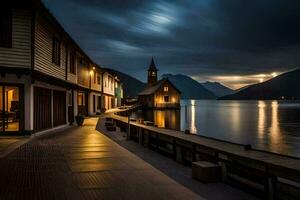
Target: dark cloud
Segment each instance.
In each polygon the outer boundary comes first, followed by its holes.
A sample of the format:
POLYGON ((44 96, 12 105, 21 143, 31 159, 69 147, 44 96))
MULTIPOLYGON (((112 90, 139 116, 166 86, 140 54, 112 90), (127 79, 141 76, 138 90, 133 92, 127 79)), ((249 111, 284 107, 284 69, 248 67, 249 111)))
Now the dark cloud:
POLYGON ((151 55, 155 56, 161 72, 176 73, 184 73, 201 79, 225 75, 250 75, 264 73, 270 73, 274 71, 282 72, 298 67, 300 63, 299 55, 300 51, 300 0, 253 0, 249 1, 241 0, 174 0, 170 1, 152 0, 92 0, 88 1, 80 0, 44 0, 47 6, 72 36, 86 51, 97 62, 101 65, 126 72, 140 79, 145 80, 144 72, 148 64, 151 55))

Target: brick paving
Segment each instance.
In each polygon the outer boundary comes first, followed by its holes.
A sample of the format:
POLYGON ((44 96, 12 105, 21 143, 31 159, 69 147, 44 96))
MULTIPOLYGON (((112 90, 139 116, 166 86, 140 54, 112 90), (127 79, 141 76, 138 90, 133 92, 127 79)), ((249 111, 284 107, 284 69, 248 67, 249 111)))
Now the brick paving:
POLYGON ((130 200, 143 199, 204 199, 192 192, 119 145, 94 129, 97 122, 97 118, 87 119, 84 126, 80 128, 75 128, 58 133, 39 137, 34 139, 20 147, 4 158, 0 159, 0 199, 26 199, 30 200, 39 199, 105 199, 126 199, 130 200))

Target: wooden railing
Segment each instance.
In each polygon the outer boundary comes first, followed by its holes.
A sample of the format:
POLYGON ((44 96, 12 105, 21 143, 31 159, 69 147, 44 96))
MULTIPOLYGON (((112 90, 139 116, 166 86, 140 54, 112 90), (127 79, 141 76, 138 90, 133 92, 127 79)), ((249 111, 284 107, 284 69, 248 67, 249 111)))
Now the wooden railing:
POLYGON ((229 183, 242 188, 266 199, 299 199, 300 195, 300 159, 288 156, 281 155, 274 153, 252 149, 247 145, 242 145, 200 136, 177 131, 159 128, 133 122, 128 123, 128 118, 115 115, 108 115, 108 117, 113 118, 116 124, 122 131, 126 131, 129 138, 145 146, 170 157, 178 162, 189 165, 195 161, 204 160, 220 164, 222 167, 222 178, 224 182, 229 183))

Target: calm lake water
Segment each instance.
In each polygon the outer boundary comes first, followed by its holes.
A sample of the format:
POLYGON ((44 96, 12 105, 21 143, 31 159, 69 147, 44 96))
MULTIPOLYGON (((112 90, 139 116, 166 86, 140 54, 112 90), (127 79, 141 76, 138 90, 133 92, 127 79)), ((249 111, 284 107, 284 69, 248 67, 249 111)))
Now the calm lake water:
POLYGON ((228 101, 206 100, 181 100, 181 110, 147 111, 136 113, 136 117, 141 116, 146 120, 153 121, 159 127, 181 130, 189 129, 193 133, 206 136, 242 144, 250 144, 255 148, 279 153, 289 155, 300 157, 300 101, 228 101))

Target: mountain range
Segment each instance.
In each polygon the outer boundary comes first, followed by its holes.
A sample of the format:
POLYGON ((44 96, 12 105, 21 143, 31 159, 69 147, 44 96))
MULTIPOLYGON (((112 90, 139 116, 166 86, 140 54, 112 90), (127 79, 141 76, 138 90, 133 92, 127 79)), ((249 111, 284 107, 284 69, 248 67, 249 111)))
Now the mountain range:
MULTIPOLYGON (((300 69, 296 69, 296 70, 285 73, 278 76, 265 82, 248 86, 237 90, 233 90, 217 82, 208 82, 200 83, 188 76, 180 74, 174 75, 170 74, 166 74, 162 75, 162 78, 168 78, 182 93, 182 99, 211 99, 228 100, 232 99, 241 100, 253 100, 284 99, 300 99, 300 69)), ((138 93, 146 87, 146 83, 143 82, 124 73, 111 69, 106 69, 118 76, 120 80, 123 84, 124 93, 124 97, 137 97, 138 93)))
POLYGON ((225 86, 218 82, 212 82, 206 81, 208 82, 201 83, 202 85, 203 86, 210 91, 213 92, 215 96, 220 97, 231 94, 235 93, 236 91, 229 88, 225 86))
POLYGON ((181 96, 182 99, 215 99, 218 97, 213 92, 207 89, 200 83, 193 79, 188 76, 179 74, 175 75, 169 74, 165 74, 161 76, 164 78, 168 78, 181 92, 182 93, 181 96))
MULTIPOLYGON (((180 74, 175 75, 169 74, 164 74, 161 78, 168 78, 182 93, 182 99, 217 99, 218 97, 233 93, 235 91, 228 88, 217 82, 210 82, 200 83, 193 79, 188 76, 180 74)), ((120 80, 123 84, 124 97, 137 97, 139 92, 140 92, 146 87, 146 83, 143 82, 129 75, 119 71, 111 69, 106 68, 109 72, 115 74, 120 80)))
POLYGON ((300 99, 300 69, 296 69, 296 70, 285 73, 278 76, 265 82, 257 84, 252 85, 236 93, 218 98, 224 100, 229 100, 233 99, 240 100, 262 100, 285 99, 300 99))

